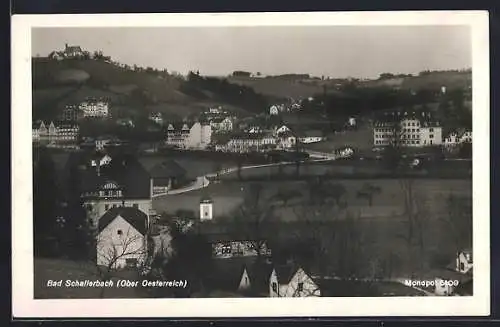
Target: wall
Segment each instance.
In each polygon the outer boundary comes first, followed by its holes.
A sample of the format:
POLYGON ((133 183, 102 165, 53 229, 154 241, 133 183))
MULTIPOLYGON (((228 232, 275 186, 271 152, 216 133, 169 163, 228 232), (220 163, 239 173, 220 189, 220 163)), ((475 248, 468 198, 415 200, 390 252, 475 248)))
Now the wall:
POLYGON ((129 224, 126 220, 119 216, 117 216, 99 235, 97 241, 97 265, 108 266, 111 262, 111 261, 116 259, 116 261, 113 265, 113 268, 123 268, 126 264, 126 259, 133 258, 137 259, 140 264, 145 260, 145 252, 146 246, 145 241, 145 237, 129 224), (117 230, 122 230, 122 235, 118 235, 117 230), (122 256, 120 255, 126 252, 127 254, 122 256))
POLYGON ((292 278, 288 284, 279 284, 278 291, 279 289, 279 293, 274 292, 272 288, 272 283, 277 281, 276 271, 274 269, 270 279, 270 283, 269 287, 270 293, 270 297, 299 297, 320 296, 321 294, 319 288, 309 276, 300 268, 299 268, 292 278), (303 283, 303 291, 299 292, 298 287, 299 283, 303 283))
POLYGON ((246 290, 250 288, 251 286, 249 277, 247 272, 245 268, 244 270, 238 287, 238 290, 246 290))
POLYGON ((456 260, 456 271, 463 273, 465 273, 471 269, 472 269, 473 265, 473 264, 468 262, 464 254, 465 253, 460 253, 457 259, 456 260), (464 265, 464 269, 461 269, 460 264, 461 263, 465 264, 464 265))

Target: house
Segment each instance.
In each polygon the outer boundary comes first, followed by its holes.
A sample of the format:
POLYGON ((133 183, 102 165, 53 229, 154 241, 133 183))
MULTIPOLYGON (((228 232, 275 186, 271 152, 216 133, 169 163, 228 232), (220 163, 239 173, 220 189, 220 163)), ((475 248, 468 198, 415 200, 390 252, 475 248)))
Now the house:
POLYGON ((275 147, 277 142, 276 138, 269 134, 265 133, 235 133, 230 136, 228 140, 221 140, 221 143, 216 144, 216 151, 233 152, 240 153, 255 152, 259 152, 266 151, 275 147))
POLYGON ((219 117, 210 120, 210 125, 212 129, 212 131, 216 132, 220 132, 224 133, 225 132, 229 132, 233 130, 233 122, 231 118, 229 117, 219 117))
POLYGON ((279 114, 279 110, 277 106, 275 105, 274 105, 270 107, 269 112, 270 115, 277 115, 279 114))
POLYGON ((113 139, 109 136, 100 136, 95 139, 95 149, 98 151, 100 151, 104 149, 112 140, 113 139))
POLYGON ((271 251, 266 240, 256 241, 258 240, 251 240, 243 235, 230 235, 222 232, 220 233, 206 233, 205 235, 212 247, 212 256, 216 259, 225 259, 239 257, 255 257, 259 256, 267 257, 271 256, 271 251))
POLYGON ((159 112, 152 112, 154 113, 150 113, 148 118, 152 121, 159 125, 163 125, 163 118, 161 113, 159 112))
MULTIPOLYGON (((83 202, 83 205, 94 228, 98 227, 98 221, 109 209, 122 206, 129 207, 133 207, 142 211, 149 217, 152 212, 153 179, 134 156, 126 154, 113 154, 111 161, 106 164, 101 166, 102 159, 97 161, 95 153, 89 152, 90 153, 83 152, 79 153, 72 153, 68 161, 68 169, 77 171, 76 172, 79 183, 76 188, 83 202)), ((69 185, 68 190, 75 189, 69 185)))
POLYGON ((91 167, 95 167, 99 166, 102 167, 110 164, 112 160, 111 156, 109 154, 102 152, 96 151, 91 157, 91 167))
POLYGON ((307 144, 320 142, 324 140, 325 138, 323 135, 322 131, 318 130, 306 130, 297 133, 299 137, 299 141, 302 143, 307 144))
POLYGON ((288 264, 284 265, 279 265, 274 267, 269 280, 269 297, 302 297, 321 296, 321 292, 319 287, 309 275, 304 270, 304 269, 294 264, 288 264))
POLYGON ((265 261, 259 262, 254 258, 233 258, 221 260, 213 258, 211 268, 207 270, 206 283, 211 290, 223 291, 242 294, 242 296, 265 297, 269 297, 269 280, 273 267, 271 263, 265 261))
POLYGON ((378 118, 374 123, 373 133, 374 137, 374 146, 387 146, 396 143, 404 147, 411 147, 434 146, 442 144, 442 128, 439 122, 432 120, 430 113, 422 112, 419 114, 415 112, 397 111, 398 112, 384 113, 384 117, 378 118))
POLYGON ((277 149, 288 149, 292 148, 296 146, 296 137, 290 132, 282 132, 277 139, 277 149))
POLYGON ((157 194, 164 193, 171 189, 176 187, 180 184, 185 181, 186 175, 186 170, 181 167, 176 161, 172 160, 166 160, 157 164, 150 169, 149 168, 149 173, 153 180, 153 194, 157 194))
POLYGON ((463 143, 472 143, 472 131, 471 131, 463 129, 461 130, 455 131, 450 133, 444 140, 444 145, 447 147, 451 147, 456 146, 463 143))
POLYGON ((134 128, 135 126, 135 125, 133 120, 129 118, 119 118, 121 119, 117 119, 116 122, 117 125, 126 127, 130 127, 134 128))
POLYGON ((212 135, 212 128, 207 122, 181 122, 179 123, 168 123, 166 131, 166 145, 168 145, 183 149, 205 149, 210 144, 212 135))
POLYGON ((97 255, 97 265, 110 267, 114 269, 127 268, 135 268, 141 265, 146 259, 148 220, 147 214, 136 208, 123 206, 112 208, 104 213, 98 222, 98 232, 96 245, 97 255))
POLYGON ((472 250, 468 249, 461 251, 457 253, 455 268, 456 271, 462 273, 467 273, 472 270, 473 265, 472 250))
POLYGON ((87 98, 86 100, 81 102, 78 107, 83 113, 83 117, 98 118, 107 118, 109 115, 109 101, 101 98, 98 99, 94 98, 87 98))
POLYGON ((291 129, 285 125, 281 125, 281 126, 275 129, 275 135, 276 135, 280 136, 279 135, 284 133, 291 132, 291 129))

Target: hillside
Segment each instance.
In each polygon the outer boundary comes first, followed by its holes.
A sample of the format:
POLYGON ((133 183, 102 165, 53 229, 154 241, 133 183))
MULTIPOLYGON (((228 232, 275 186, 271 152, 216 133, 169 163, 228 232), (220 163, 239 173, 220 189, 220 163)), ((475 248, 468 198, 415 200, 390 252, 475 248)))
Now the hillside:
MULTIPOLYGON (((224 96, 201 89, 197 93, 202 93, 203 97, 188 95, 181 91, 189 81, 185 81, 181 78, 163 73, 153 73, 146 70, 137 70, 127 69, 111 63, 98 60, 69 60, 59 61, 42 58, 33 58, 33 109, 35 118, 53 119, 65 105, 79 102, 88 97, 105 97, 111 99, 113 115, 118 111, 123 112, 127 115, 144 115, 152 111, 160 111, 167 117, 180 118, 201 112, 211 106, 222 106, 244 115, 249 115, 248 109, 244 110, 237 100, 228 102, 224 96)), ((252 107, 250 111, 264 111, 266 106, 256 108, 252 107)))
POLYGON ((430 72, 411 77, 395 78, 367 81, 364 85, 369 87, 388 86, 399 87, 403 89, 410 89, 414 90, 427 89, 437 89, 444 85, 447 89, 464 88, 471 86, 472 82, 472 76, 471 72, 447 71, 438 71, 434 72, 430 72))

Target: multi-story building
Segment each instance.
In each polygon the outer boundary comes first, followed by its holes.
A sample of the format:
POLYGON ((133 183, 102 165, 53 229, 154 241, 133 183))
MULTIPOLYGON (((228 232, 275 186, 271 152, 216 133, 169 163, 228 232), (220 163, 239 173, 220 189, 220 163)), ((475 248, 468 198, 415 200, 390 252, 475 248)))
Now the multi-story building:
POLYGON ((169 123, 166 130, 166 139, 165 143, 168 145, 177 147, 183 149, 205 149, 210 144, 212 135, 212 129, 209 123, 203 122, 183 122, 179 123, 169 123))
POLYGON ((409 114, 406 112, 394 112, 396 113, 387 114, 381 119, 375 122, 373 130, 374 140, 374 146, 386 146, 395 144, 406 147, 416 147, 442 145, 442 128, 438 122, 432 120, 429 113, 421 113, 420 115, 413 113, 409 114))
POLYGON ((141 211, 149 217, 153 213, 152 206, 153 180, 136 158, 126 155, 116 155, 112 156, 104 154, 98 156, 94 153, 73 153, 69 160, 69 167, 76 167, 80 183, 77 187, 77 191, 82 199, 83 203, 93 227, 97 228, 100 219, 109 209, 120 207, 132 207, 141 211))
POLYGON ((56 123, 52 122, 48 123, 42 121, 38 121, 33 124, 32 129, 32 141, 36 143, 43 143, 55 145, 69 145, 74 144, 78 141, 79 133, 79 126, 75 124, 61 123, 56 123))
POLYGON ((79 108, 83 113, 83 117, 100 118, 107 118, 109 115, 109 102, 104 99, 99 99, 89 98, 79 104, 79 108))
POLYGON ((210 121, 210 127, 211 125, 213 131, 216 132, 220 132, 224 133, 229 132, 233 130, 233 122, 231 118, 229 117, 218 117, 220 118, 215 118, 211 120, 210 121))
POLYGON ((231 135, 231 136, 227 142, 223 142, 215 146, 216 151, 231 152, 241 153, 252 152, 261 152, 276 148, 277 139, 270 134, 264 133, 240 133, 231 135))
POLYGON ((79 109, 77 105, 66 105, 60 115, 60 119, 63 121, 70 122, 75 122, 82 118, 83 114, 81 110, 79 109))

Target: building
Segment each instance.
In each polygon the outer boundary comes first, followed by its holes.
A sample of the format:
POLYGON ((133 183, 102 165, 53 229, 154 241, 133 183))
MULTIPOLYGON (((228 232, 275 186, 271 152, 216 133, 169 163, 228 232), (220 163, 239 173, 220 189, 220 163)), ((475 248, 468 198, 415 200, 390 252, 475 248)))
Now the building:
POLYGON ((267 257, 271 257, 271 249, 267 246, 267 241, 263 240, 261 241, 251 240, 243 235, 239 236, 229 235, 225 233, 205 234, 212 247, 212 256, 216 259, 223 259, 243 257, 255 257, 259 256, 267 257))
POLYGON ((213 132, 218 132, 222 133, 231 132, 233 129, 233 122, 231 118, 229 117, 219 117, 210 120, 210 125, 212 129, 213 132))
POLYGON ((444 140, 444 145, 447 147, 451 147, 459 145, 465 143, 472 143, 472 131, 464 130, 459 130, 457 131, 451 132, 444 140))
POLYGON ((302 268, 292 264, 275 266, 271 274, 269 281, 269 297, 302 297, 321 296, 321 292, 319 287, 307 273, 302 268))
MULTIPOLYGON (((79 184, 76 191, 80 194, 85 208, 94 228, 97 228, 99 219, 110 209, 123 206, 128 207, 133 207, 140 210, 149 217, 153 213, 152 206, 153 180, 151 177, 133 155, 121 154, 111 155, 111 161, 104 156, 99 160, 95 153, 83 153, 72 153, 70 157, 68 165, 69 169, 76 169, 78 176, 79 184)), ((75 188, 70 186, 68 189, 75 188)))
POLYGON ((357 122, 356 123, 356 118, 354 117, 349 117, 348 122, 347 121, 348 126, 353 127, 355 127, 357 122))
POLYGON ((62 147, 67 146, 76 146, 79 136, 79 126, 76 124, 71 124, 63 122, 52 122, 48 123, 43 121, 38 121, 32 124, 32 141, 36 143, 40 143, 47 144, 53 146, 58 146, 62 147))
POLYGON ((467 273, 471 271, 472 271, 473 263, 472 250, 468 249, 461 251, 457 254, 455 269, 458 272, 463 273, 467 273))
POLYGON ((277 149, 288 149, 292 148, 296 146, 296 137, 291 133, 293 132, 282 132, 284 133, 280 133, 278 138, 277 139, 277 149))
POLYGON ((104 148, 108 146, 108 145, 112 140, 112 138, 108 136, 100 136, 95 139, 95 149, 99 151, 104 150, 104 148))
POLYGON ((420 113, 420 115, 416 113, 400 112, 394 112, 389 114, 385 112, 385 116, 374 123, 373 133, 374 139, 374 146, 380 146, 397 145, 405 147, 413 147, 434 146, 442 144, 442 128, 438 122, 431 119, 430 113, 420 113))
POLYGON ((63 52, 65 57, 68 58, 76 58, 80 57, 84 55, 84 53, 80 46, 68 46, 67 42, 65 45, 65 48, 63 52))
POLYGON ((213 200, 207 197, 201 199, 200 204, 200 219, 201 221, 208 220, 212 220, 213 218, 213 200))
POLYGON ((219 140, 219 142, 215 147, 216 151, 231 152, 237 153, 260 152, 264 152, 275 148, 278 140, 269 133, 235 133, 223 140, 219 140))
POLYGON ((153 194, 159 194, 164 193, 176 187, 186 181, 186 170, 181 167, 176 161, 172 160, 166 160, 155 165, 150 169, 148 169, 150 175, 153 179, 153 194))
POLYGON ((279 114, 279 110, 277 106, 275 105, 274 105, 270 107, 269 112, 270 115, 277 115, 279 114))
POLYGON ((96 118, 105 118, 109 117, 109 101, 102 99, 89 98, 80 103, 78 107, 83 113, 83 117, 96 118))
POLYGON ((81 110, 79 110, 78 106, 74 105, 66 105, 62 112, 61 111, 60 118, 61 120, 67 122, 75 122, 82 118, 83 116, 81 110))
POLYGON ((211 127, 208 123, 202 122, 183 122, 181 123, 172 123, 168 124, 166 134, 166 145, 173 146, 182 149, 204 149, 211 143, 212 131, 211 127))
POLYGON ((326 139, 323 135, 322 131, 318 130, 304 130, 306 131, 301 131, 297 133, 299 138, 299 142, 306 144, 321 142, 322 141, 326 139))
POLYGON ((97 265, 108 267, 115 269, 126 268, 136 268, 145 262, 147 245, 148 218, 146 214, 137 208, 120 206, 109 210, 98 220, 98 232, 96 245, 97 249, 97 265))
POLYGON ((291 132, 291 129, 285 125, 283 125, 275 129, 275 135, 276 135, 280 136, 279 135, 284 133, 291 132))
POLYGON ((154 113, 150 113, 149 117, 149 121, 150 120, 154 122, 159 125, 163 125, 163 117, 161 113, 159 112, 152 112, 154 113))

